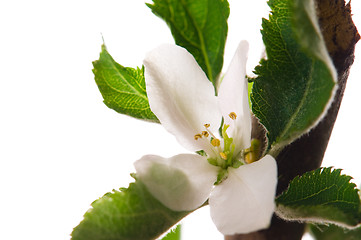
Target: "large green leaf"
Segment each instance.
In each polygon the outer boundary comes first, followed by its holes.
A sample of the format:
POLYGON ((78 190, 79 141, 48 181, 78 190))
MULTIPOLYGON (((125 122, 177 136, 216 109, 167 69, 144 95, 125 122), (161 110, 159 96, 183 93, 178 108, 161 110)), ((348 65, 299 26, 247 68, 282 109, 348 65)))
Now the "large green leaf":
POLYGON ((257 77, 254 82, 251 98, 253 111, 268 131, 269 147, 271 147, 271 154, 276 155, 282 147, 291 142, 315 126, 325 113, 333 98, 336 81, 336 75, 320 33, 312 0, 270 0, 269 5, 273 11, 268 20, 263 20, 262 28, 263 40, 266 46, 267 60, 263 59, 255 70, 257 77))
POLYGON ((315 240, 361 240, 361 227, 359 227, 355 229, 345 229, 332 224, 328 226, 324 225, 313 225, 309 226, 310 231, 313 236, 314 236, 315 240))
POLYGON ((153 13, 165 20, 169 26, 176 43, 185 48, 193 55, 212 83, 215 84, 218 76, 222 68, 223 60, 224 48, 228 30, 227 21, 229 14, 229 3, 225 0, 153 0, 153 4, 146 4, 152 9, 153 13))
POLYGON ((120 113, 128 115, 137 118, 145 120, 157 122, 157 118, 150 109, 146 91, 144 73, 144 67, 135 69, 134 68, 124 67, 116 62, 107 51, 105 46, 103 44, 99 60, 93 62, 94 67, 93 72, 95 76, 95 80, 104 99, 104 103, 110 108, 120 113))
POLYGON ((309 221, 319 223, 333 223, 344 226, 353 227, 361 222, 360 201, 358 191, 354 183, 350 183, 351 177, 346 175, 341 175, 341 169, 331 170, 331 168, 321 168, 314 171, 308 172, 303 175, 292 180, 287 191, 285 192, 276 199, 277 207, 276 213, 280 216, 286 219, 296 221, 309 221))
POLYGON ((134 183, 131 183, 128 189, 123 189, 106 194, 101 198, 92 203, 92 208, 85 213, 83 221, 72 231, 72 240, 147 240, 154 239, 166 231, 190 212, 175 212, 167 208, 157 200, 147 191, 145 186, 138 180, 134 183))

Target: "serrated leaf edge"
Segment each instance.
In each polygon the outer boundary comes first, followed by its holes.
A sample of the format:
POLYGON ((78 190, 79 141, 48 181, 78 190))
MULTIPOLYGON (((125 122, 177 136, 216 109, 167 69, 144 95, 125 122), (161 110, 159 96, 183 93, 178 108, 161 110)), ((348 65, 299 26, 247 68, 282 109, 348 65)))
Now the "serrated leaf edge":
MULTIPOLYGON (((320 223, 325 224, 332 224, 348 229, 353 229, 361 227, 361 200, 359 206, 359 211, 358 215, 359 215, 358 223, 353 225, 349 225, 335 221, 330 220, 326 220, 322 218, 312 217, 299 217, 296 219, 288 213, 291 208, 290 206, 297 204, 284 205, 277 203, 277 199, 282 196, 288 194, 290 187, 288 189, 279 195, 276 199, 276 207, 275 214, 279 217, 286 220, 291 221, 296 221, 301 222, 303 221, 311 223, 320 224, 320 223)), ((353 179, 352 177, 341 173, 342 169, 333 169, 333 167, 323 167, 306 173, 301 176, 297 176, 291 181, 290 185, 293 183, 298 184, 304 178, 311 178, 316 175, 328 174, 333 175, 337 174, 340 178, 344 178, 348 182, 344 182, 351 185, 349 186, 354 188, 353 189, 359 196, 361 198, 360 194, 360 190, 355 187, 357 187, 355 183, 350 182, 351 179, 353 179)), ((305 205, 298 205, 295 209, 306 207, 315 207, 324 205, 323 203, 318 205, 311 205, 313 206, 305 205)), ((328 208, 337 210, 337 208, 332 206, 327 206, 328 208)), ((325 190, 324 189, 319 192, 312 195, 314 196, 325 190)), ((306 197, 302 199, 306 199, 311 196, 306 197)), ((336 201, 331 201, 327 203, 335 202, 336 201)), ((343 211, 342 214, 346 215, 343 211)))

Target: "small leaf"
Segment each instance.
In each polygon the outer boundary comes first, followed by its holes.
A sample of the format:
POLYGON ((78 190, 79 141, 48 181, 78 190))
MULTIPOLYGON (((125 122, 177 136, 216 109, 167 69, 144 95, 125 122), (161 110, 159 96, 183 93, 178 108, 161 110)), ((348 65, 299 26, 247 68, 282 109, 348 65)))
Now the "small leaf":
POLYGON ((131 240, 129 239, 146 240, 155 239, 186 216, 190 212, 175 212, 165 207, 149 193, 141 182, 138 180, 130 185, 128 189, 122 189, 119 191, 113 190, 113 192, 106 194, 101 198, 92 203, 92 208, 85 213, 83 221, 72 231, 72 240, 131 240))
POLYGON ((107 51, 105 46, 103 44, 99 60, 92 63, 94 67, 93 72, 95 76, 95 80, 104 99, 104 103, 110 108, 120 113, 125 114, 140 119, 156 122, 158 122, 157 117, 151 112, 146 92, 144 73, 144 67, 135 69, 123 66, 114 61, 110 54, 107 51))
POLYGON ((309 228, 312 235, 314 236, 315 240, 361 240, 361 227, 359 227, 355 229, 345 229, 332 224, 328 226, 322 225, 310 225, 309 228))
POLYGON ((287 191, 283 193, 276 199, 277 207, 276 214, 288 220, 299 221, 309 221, 317 223, 333 223, 339 225, 350 227, 354 227, 361 222, 360 201, 358 191, 355 184, 350 182, 352 178, 346 175, 341 175, 341 169, 331 170, 331 168, 321 168, 313 171, 308 172, 303 175, 292 180, 287 191))
POLYGON ((184 47, 192 54, 207 76, 210 81, 215 85, 218 76, 222 68, 225 43, 228 29, 227 22, 229 14, 229 3, 225 0, 153 0, 153 4, 147 4, 151 9, 153 13, 163 19, 168 24, 177 45, 184 47))
POLYGON ((272 10, 269 20, 263 20, 263 40, 266 46, 267 60, 263 59, 255 70, 257 77, 254 81, 251 97, 253 111, 268 131, 269 145, 272 155, 276 156, 281 149, 309 130, 318 123, 325 113, 332 101, 335 89, 336 79, 335 71, 327 52, 317 23, 313 1, 309 0, 272 0, 268 2, 272 10))
POLYGON ((164 238, 161 239, 163 240, 181 240, 181 224, 178 224, 176 228, 171 230, 164 238))

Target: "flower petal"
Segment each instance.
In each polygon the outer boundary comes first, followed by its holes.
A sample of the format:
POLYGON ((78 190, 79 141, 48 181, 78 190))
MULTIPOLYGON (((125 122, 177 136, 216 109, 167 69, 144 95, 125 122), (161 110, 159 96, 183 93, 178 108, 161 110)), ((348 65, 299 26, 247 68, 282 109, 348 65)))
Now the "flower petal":
POLYGON ((266 228, 269 226, 271 218, 273 214, 275 206, 274 200, 275 196, 277 181, 277 167, 276 162, 272 156, 268 155, 260 160, 251 164, 242 166, 237 169, 229 168, 229 175, 227 179, 219 185, 215 187, 209 199, 211 214, 212 219, 220 232, 226 235, 232 235, 238 233, 247 233, 266 228))
POLYGON ((148 155, 144 156, 139 160, 134 163, 136 171, 136 177, 145 184, 150 193, 162 203, 169 208, 176 211, 188 211, 196 209, 204 203, 208 198, 213 187, 214 182, 216 181, 218 169, 208 163, 206 158, 195 154, 180 154, 168 159, 153 155, 148 155))
POLYGON ((221 118, 221 114, 218 109, 217 100, 213 86, 195 60, 192 55, 183 48, 175 45, 162 45, 148 53, 144 61, 145 69, 145 76, 147 93, 151 109, 155 114, 166 129, 173 134, 182 145, 191 151, 202 150, 206 150, 204 145, 210 145, 203 141, 195 141, 194 136, 205 130, 204 124, 210 124, 215 132, 220 126, 221 118))
POLYGON ((235 145, 240 147, 242 149, 250 146, 251 134, 251 117, 248 100, 248 84, 246 78, 246 65, 248 50, 248 41, 241 41, 219 88, 219 103, 222 114, 223 115, 225 124, 229 124, 228 134, 233 137, 235 145), (228 115, 232 112, 235 112, 237 116, 236 120, 232 120, 228 115))

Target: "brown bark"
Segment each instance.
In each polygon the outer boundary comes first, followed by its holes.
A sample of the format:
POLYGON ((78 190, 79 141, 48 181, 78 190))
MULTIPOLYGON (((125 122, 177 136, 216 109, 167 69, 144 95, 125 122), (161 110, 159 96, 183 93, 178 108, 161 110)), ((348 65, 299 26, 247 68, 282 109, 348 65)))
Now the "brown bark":
MULTIPOLYGON (((351 10, 350 3, 345 6, 345 0, 315 0, 316 7, 320 26, 330 55, 338 73, 338 89, 334 100, 324 119, 312 130, 285 148, 277 157, 279 180, 277 188, 277 195, 287 189, 289 183, 293 178, 306 172, 318 168, 321 164, 341 102, 350 68, 353 62, 355 45, 360 38, 356 28, 353 23, 351 17, 351 10)), ((268 229, 246 234, 229 236, 225 236, 225 240, 297 240, 301 239, 305 228, 305 223, 287 222, 274 215, 271 225, 268 229)))

